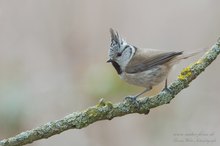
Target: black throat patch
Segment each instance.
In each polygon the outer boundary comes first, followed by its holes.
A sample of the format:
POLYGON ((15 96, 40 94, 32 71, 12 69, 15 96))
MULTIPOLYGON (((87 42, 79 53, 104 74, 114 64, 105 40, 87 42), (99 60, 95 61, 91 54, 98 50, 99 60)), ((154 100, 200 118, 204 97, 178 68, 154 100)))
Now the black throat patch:
POLYGON ((121 68, 117 62, 113 61, 111 62, 114 67, 119 75, 123 72, 122 71, 121 68))

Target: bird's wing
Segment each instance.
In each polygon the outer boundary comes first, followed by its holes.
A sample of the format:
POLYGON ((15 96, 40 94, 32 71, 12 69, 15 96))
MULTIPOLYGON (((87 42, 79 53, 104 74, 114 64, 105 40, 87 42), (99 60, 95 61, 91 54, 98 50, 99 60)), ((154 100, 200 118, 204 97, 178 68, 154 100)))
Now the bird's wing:
POLYGON ((148 70, 158 65, 161 65, 166 63, 175 57, 182 54, 184 52, 165 52, 155 51, 149 50, 151 51, 138 51, 132 58, 128 64, 125 69, 125 72, 130 73, 136 73, 148 70))

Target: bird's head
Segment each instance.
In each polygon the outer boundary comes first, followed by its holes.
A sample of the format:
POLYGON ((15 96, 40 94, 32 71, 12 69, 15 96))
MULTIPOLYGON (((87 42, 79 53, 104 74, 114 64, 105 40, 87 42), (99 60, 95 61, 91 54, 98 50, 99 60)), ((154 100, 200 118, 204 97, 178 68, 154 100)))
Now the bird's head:
POLYGON ((135 47, 131 45, 128 44, 117 32, 112 29, 110 29, 111 39, 111 44, 110 46, 108 56, 109 54, 109 60, 107 62, 117 63, 121 68, 121 69, 125 68, 125 67, 128 63, 133 55, 135 51, 135 47))

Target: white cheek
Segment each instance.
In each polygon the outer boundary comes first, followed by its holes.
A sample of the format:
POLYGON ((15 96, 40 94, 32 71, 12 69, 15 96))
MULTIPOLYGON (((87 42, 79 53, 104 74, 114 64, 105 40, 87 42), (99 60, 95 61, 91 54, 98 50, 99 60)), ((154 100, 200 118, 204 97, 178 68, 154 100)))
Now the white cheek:
POLYGON ((122 56, 120 57, 120 61, 119 61, 122 68, 124 69, 130 60, 130 56, 132 55, 128 54, 131 52, 124 52, 122 56))

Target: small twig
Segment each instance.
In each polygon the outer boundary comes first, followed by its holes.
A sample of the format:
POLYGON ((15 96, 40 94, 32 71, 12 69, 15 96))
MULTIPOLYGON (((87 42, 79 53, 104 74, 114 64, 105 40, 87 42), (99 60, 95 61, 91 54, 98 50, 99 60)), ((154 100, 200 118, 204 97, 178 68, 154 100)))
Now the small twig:
POLYGON ((47 138, 60 133, 67 130, 72 129, 80 129, 85 127, 97 121, 104 120, 110 120, 116 117, 124 116, 125 115, 135 113, 144 114, 148 114, 151 108, 154 108, 164 104, 168 103, 183 89, 188 87, 190 82, 196 78, 200 73, 204 71, 206 67, 212 63, 216 58, 220 52, 220 41, 218 41, 210 50, 206 52, 204 56, 196 62, 190 65, 184 69, 182 71, 178 77, 168 88, 170 92, 162 91, 158 94, 154 96, 137 99, 137 102, 133 102, 132 100, 126 100, 122 102, 114 104, 110 102, 105 102, 104 100, 100 100, 100 101, 97 105, 80 112, 75 112, 71 114, 66 116, 62 119, 55 121, 50 122, 46 124, 36 128, 19 134, 13 137, 0 141, 0 146, 18 146, 27 144, 37 140, 47 138))

